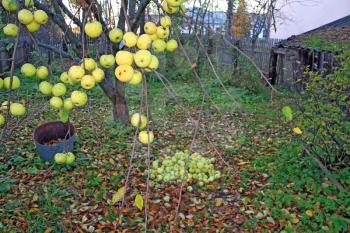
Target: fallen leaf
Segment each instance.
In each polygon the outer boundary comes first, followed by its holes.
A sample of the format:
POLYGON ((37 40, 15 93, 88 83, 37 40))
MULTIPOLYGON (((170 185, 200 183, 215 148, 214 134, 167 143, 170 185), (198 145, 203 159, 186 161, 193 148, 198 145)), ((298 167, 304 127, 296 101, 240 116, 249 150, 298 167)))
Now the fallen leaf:
POLYGON ((138 194, 137 194, 135 198, 135 199, 134 203, 136 207, 140 210, 144 209, 143 208, 143 199, 142 195, 138 194))
POLYGON ((117 192, 113 195, 111 203, 113 205, 121 200, 124 196, 126 191, 124 186, 120 188, 119 188, 117 192))

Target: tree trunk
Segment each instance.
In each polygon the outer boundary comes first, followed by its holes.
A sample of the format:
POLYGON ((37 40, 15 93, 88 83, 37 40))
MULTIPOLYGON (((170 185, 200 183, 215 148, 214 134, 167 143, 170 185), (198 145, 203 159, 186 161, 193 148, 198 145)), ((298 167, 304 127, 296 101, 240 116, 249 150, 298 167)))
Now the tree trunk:
POLYGON ((130 122, 129 118, 129 114, 127 102, 125 96, 125 86, 122 82, 118 81, 117 80, 117 85, 116 89, 115 96, 114 100, 112 100, 112 104, 113 116, 116 121, 119 121, 125 124, 129 124, 130 122))

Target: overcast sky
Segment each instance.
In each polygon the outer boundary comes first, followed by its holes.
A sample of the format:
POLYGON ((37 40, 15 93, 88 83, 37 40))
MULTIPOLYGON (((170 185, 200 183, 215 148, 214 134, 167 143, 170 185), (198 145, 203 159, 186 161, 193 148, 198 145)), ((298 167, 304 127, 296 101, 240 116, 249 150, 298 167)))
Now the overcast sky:
MULTIPOLYGON (((284 15, 290 18, 290 20, 285 20, 278 26, 276 34, 273 32, 271 36, 275 38, 286 38, 292 35, 296 35, 305 32, 323 25, 345 16, 350 15, 350 0, 315 0, 315 1, 302 4, 296 2, 284 7, 282 11, 284 15)), ((301 2, 305 2, 305 0, 301 0, 301 2)))

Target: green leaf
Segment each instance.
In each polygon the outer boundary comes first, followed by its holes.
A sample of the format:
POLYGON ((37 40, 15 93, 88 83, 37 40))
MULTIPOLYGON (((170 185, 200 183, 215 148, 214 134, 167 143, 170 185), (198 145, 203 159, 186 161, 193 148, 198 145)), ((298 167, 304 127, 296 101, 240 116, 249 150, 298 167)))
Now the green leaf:
POLYGON ((126 191, 124 185, 123 187, 119 188, 117 192, 113 195, 111 203, 113 205, 121 200, 122 200, 122 199, 124 196, 126 191))
POLYGON ((64 107, 59 113, 60 120, 64 123, 67 123, 69 119, 69 110, 65 109, 64 107))
POLYGON ((289 106, 285 106, 282 108, 282 112, 287 121, 292 121, 293 117, 293 113, 291 107, 289 106))
POLYGON ((137 194, 135 198, 135 199, 134 203, 136 207, 140 210, 144 209, 143 208, 143 199, 142 195, 138 194, 137 194))
POLYGON ((9 51, 14 45, 12 42, 10 43, 8 43, 5 48, 6 48, 7 51, 9 51))

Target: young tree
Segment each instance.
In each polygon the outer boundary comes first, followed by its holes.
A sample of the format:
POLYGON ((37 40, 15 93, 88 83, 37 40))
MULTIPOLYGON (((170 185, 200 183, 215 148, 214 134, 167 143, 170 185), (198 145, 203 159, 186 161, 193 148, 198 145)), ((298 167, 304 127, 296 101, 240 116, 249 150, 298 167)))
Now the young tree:
POLYGON ((248 13, 245 0, 239 0, 239 4, 237 10, 237 12, 233 15, 232 20, 232 24, 231 31, 234 37, 238 39, 242 38, 248 35, 249 35, 251 28, 251 19, 249 13, 248 13))

